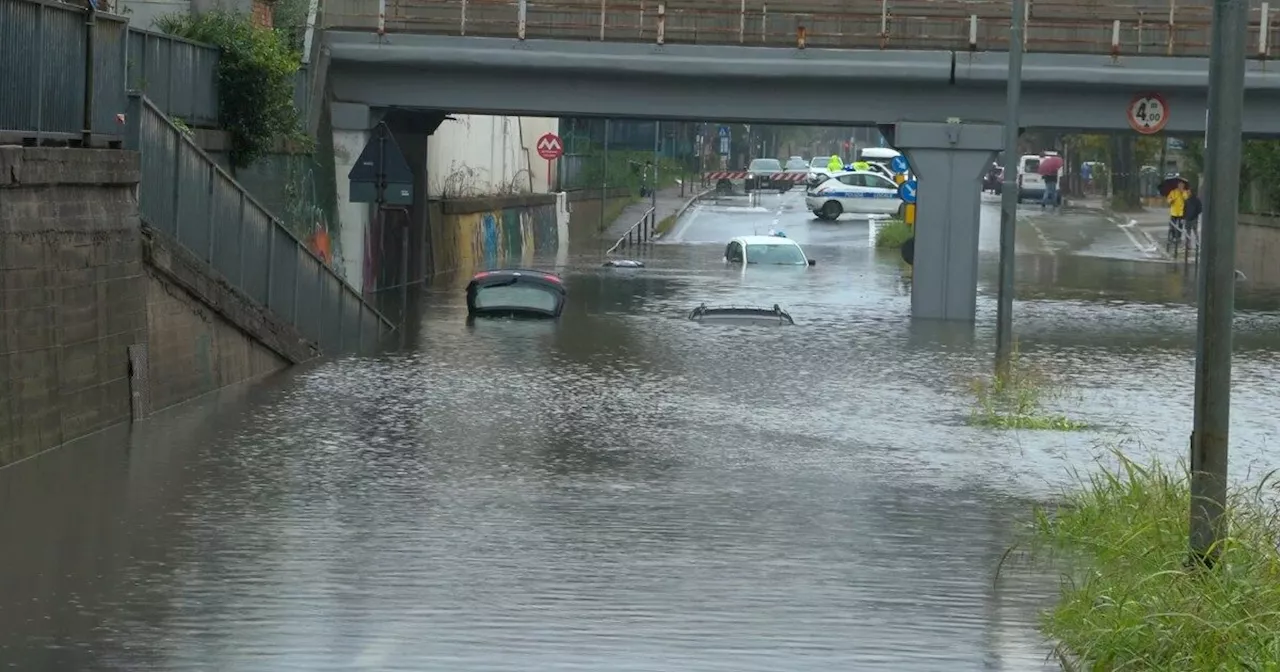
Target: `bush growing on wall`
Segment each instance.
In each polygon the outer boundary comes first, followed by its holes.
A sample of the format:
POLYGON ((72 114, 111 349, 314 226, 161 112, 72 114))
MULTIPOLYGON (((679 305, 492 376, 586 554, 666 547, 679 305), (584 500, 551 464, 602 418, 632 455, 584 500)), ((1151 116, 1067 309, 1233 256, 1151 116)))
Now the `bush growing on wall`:
POLYGON ((162 31, 188 39, 215 45, 221 49, 218 77, 220 127, 229 133, 231 140, 230 160, 233 167, 244 168, 268 152, 277 141, 294 137, 298 129, 296 112, 293 106, 293 79, 300 66, 300 57, 276 31, 254 25, 249 15, 217 10, 198 15, 172 14, 160 18, 155 22, 162 31))

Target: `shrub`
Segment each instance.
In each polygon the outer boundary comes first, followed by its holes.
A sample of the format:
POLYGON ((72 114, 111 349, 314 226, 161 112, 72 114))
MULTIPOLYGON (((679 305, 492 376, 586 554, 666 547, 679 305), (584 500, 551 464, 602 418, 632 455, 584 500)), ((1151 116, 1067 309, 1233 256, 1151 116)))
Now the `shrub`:
POLYGON ((216 10, 197 15, 179 13, 162 16, 155 22, 162 31, 185 38, 218 46, 221 50, 218 75, 220 127, 229 133, 231 141, 230 158, 233 167, 244 168, 269 151, 279 141, 296 136, 298 132, 297 114, 293 105, 293 79, 300 66, 300 55, 291 49, 276 31, 254 25, 248 15, 220 10, 216 10))
POLYGON ((1185 469, 1170 469, 1157 462, 1141 465, 1117 453, 1121 466, 1081 479, 1054 510, 1037 510, 1034 534, 1038 552, 1060 552, 1081 566, 1064 581, 1060 601, 1044 620, 1044 633, 1058 641, 1061 657, 1079 662, 1076 669, 1157 670, 1277 670, 1280 659, 1280 536, 1274 499, 1264 496, 1268 478, 1253 488, 1232 490, 1228 506, 1229 534, 1213 567, 1188 570, 1189 475, 1185 469))
POLYGON ((877 229, 875 240, 876 248, 895 249, 900 248, 915 235, 913 228, 900 219, 890 219, 877 229))

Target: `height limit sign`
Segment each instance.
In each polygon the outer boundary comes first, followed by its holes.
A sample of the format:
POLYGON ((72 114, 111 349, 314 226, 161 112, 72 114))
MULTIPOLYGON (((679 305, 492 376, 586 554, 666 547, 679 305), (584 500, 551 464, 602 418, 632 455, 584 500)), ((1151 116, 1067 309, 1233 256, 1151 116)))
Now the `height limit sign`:
POLYGON ((1128 121, 1131 127, 1139 133, 1146 135, 1159 133, 1164 129, 1168 122, 1170 112, 1167 102, 1161 94, 1152 92, 1137 95, 1131 100, 1127 113, 1128 121))
POLYGON ((548 132, 540 137, 536 144, 536 150, 539 156, 547 161, 548 171, 548 190, 552 190, 552 163, 563 155, 563 144, 560 137, 553 133, 548 132))

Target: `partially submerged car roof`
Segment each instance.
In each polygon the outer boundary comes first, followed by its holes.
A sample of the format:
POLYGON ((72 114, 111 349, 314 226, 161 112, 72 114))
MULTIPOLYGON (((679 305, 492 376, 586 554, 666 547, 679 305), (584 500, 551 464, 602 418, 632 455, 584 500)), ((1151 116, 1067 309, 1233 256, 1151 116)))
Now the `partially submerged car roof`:
POLYGON ((546 284, 564 290, 563 280, 557 274, 531 269, 496 269, 479 272, 473 275, 470 285, 484 285, 495 284, 515 279, 546 284))
POLYGON ((724 321, 773 323, 789 325, 794 325, 794 321, 789 313, 776 304, 769 308, 750 306, 732 306, 710 307, 704 303, 693 309, 687 316, 689 320, 698 321, 724 321))

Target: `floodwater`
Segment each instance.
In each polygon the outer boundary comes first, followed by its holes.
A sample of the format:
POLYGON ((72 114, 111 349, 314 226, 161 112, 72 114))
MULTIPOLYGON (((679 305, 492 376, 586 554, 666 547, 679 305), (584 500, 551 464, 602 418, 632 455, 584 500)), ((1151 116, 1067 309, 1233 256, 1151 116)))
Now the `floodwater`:
MULTIPOLYGON (((1076 393, 1063 407, 1099 429, 1086 432, 996 432, 967 426, 967 380, 989 368, 994 310, 995 259, 986 243, 977 328, 911 324, 908 287, 894 256, 869 249, 866 222, 815 223, 790 194, 757 208, 716 201, 696 208, 681 226, 682 244, 655 245, 643 270, 600 269, 598 254, 577 255, 564 266, 571 302, 559 324, 499 321, 466 326, 460 286, 437 286, 412 304, 413 326, 385 354, 321 362, 181 407, 142 424, 0 470, 0 667, 19 670, 307 671, 348 670, 711 672, 870 670, 1051 670, 1035 621, 1059 588, 1055 572, 1018 563, 996 574, 1002 555, 1016 542, 1033 506, 1068 484, 1068 468, 1088 468, 1118 436, 1173 460, 1182 455, 1189 430, 1195 314, 1185 270, 1172 264, 1068 252, 1112 242, 1027 251, 1021 259, 1016 323, 1022 355, 1057 373, 1076 393), (723 237, 775 226, 805 244, 816 268, 724 268, 723 237), (682 313, 701 303, 785 305, 797 320, 794 327, 712 326, 682 320, 682 313)), ((1274 295, 1242 286, 1233 421, 1233 467, 1238 475, 1270 463, 1280 365, 1274 295)), ((1082 221, 1070 235, 1121 241, 1124 233, 1082 221)), ((1066 227, 1046 218, 1042 232, 1066 227)))

